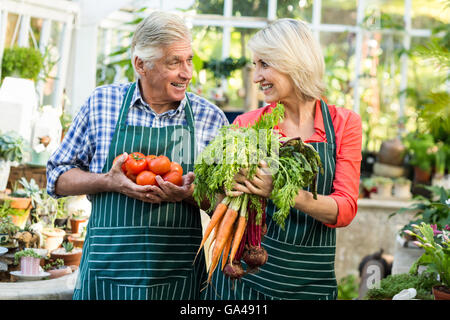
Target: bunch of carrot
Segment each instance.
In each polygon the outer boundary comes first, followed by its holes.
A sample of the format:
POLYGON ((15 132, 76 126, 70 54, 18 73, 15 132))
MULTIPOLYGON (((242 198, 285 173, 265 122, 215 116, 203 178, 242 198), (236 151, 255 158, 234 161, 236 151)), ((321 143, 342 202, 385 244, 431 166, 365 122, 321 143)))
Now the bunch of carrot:
POLYGON ((266 262, 268 256, 265 250, 261 245, 261 240, 265 226, 265 199, 252 195, 245 194, 235 197, 225 197, 217 206, 206 229, 199 249, 197 255, 201 250, 209 237, 211 237, 211 246, 212 250, 211 261, 207 282, 210 283, 213 274, 219 264, 220 259, 222 256, 221 270, 232 279, 237 279, 243 276, 247 272, 256 272, 260 266, 266 262), (241 259, 249 266, 246 272, 242 269, 241 259))

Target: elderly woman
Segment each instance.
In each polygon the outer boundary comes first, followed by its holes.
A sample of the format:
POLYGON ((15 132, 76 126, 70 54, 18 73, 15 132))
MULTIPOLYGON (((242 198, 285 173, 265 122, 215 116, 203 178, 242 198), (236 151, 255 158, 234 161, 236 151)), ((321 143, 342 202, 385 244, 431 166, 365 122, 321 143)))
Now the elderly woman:
MULTIPOLYGON (((234 122, 240 126, 247 126, 266 113, 270 113, 278 101, 285 106, 285 118, 276 128, 285 137, 300 137, 315 148, 320 155, 325 171, 318 178, 318 199, 314 201, 312 193, 307 190, 300 190, 283 230, 270 219, 276 209, 270 200, 266 210, 268 230, 261 245, 268 251, 268 261, 257 274, 247 274, 241 280, 233 283, 218 271, 213 277, 213 283, 206 294, 206 299, 220 298, 225 299, 337 299, 337 290, 334 268, 336 237, 336 227, 346 227, 356 214, 360 171, 362 132, 361 118, 350 110, 325 103, 321 98, 326 90, 322 79, 324 74, 324 62, 319 45, 304 22, 291 19, 280 19, 258 32, 249 42, 255 68, 253 81, 259 84, 269 105, 239 116, 234 122)), ((268 198, 273 188, 272 177, 263 163, 253 180, 247 180, 244 174, 238 174, 232 194, 249 193, 268 198)))
POLYGON ((87 194, 92 202, 92 206, 78 279, 74 293, 73 299, 198 299, 205 272, 204 259, 192 264, 202 236, 200 211, 192 199, 194 155, 205 147, 223 125, 229 123, 220 109, 204 99, 186 91, 192 76, 192 61, 191 36, 189 30, 178 16, 161 12, 154 12, 138 25, 132 40, 132 63, 138 80, 133 83, 108 85, 97 88, 81 108, 61 145, 48 162, 47 171, 47 192, 54 197, 87 194), (172 160, 180 163, 184 173, 182 186, 178 186, 157 176, 158 185, 137 185, 122 172, 121 167, 128 155, 133 152, 139 152, 145 155, 166 155, 172 160))

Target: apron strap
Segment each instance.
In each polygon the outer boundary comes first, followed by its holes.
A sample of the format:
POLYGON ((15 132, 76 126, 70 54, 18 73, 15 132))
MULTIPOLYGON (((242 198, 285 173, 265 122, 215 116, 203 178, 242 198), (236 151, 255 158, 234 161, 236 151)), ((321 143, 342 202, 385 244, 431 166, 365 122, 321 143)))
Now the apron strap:
MULTIPOLYGON (((336 142, 335 136, 335 132, 330 113, 327 104, 321 99, 320 101, 323 118, 325 131, 327 140, 328 143, 331 144, 335 145, 335 140, 336 142)), ((334 148, 334 157, 336 160, 336 148, 334 148)))

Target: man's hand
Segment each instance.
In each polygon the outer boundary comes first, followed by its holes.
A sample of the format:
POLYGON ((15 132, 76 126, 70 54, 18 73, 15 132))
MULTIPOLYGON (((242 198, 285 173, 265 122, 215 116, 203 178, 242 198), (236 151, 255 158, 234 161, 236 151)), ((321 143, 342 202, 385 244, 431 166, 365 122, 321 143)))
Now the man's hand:
POLYGON ((145 202, 155 203, 159 203, 162 201, 158 195, 153 192, 151 186, 144 186, 138 185, 129 179, 123 172, 121 168, 123 163, 125 162, 128 157, 128 153, 124 153, 122 157, 118 159, 109 172, 106 174, 108 183, 108 187, 109 191, 117 192, 136 199, 141 200, 145 202))
POLYGON ((193 192, 193 182, 195 177, 193 172, 189 172, 183 176, 183 182, 182 186, 178 186, 170 182, 163 180, 159 175, 155 177, 159 186, 149 186, 151 191, 147 196, 150 198, 156 197, 160 199, 160 202, 179 202, 184 200, 192 196, 193 192))

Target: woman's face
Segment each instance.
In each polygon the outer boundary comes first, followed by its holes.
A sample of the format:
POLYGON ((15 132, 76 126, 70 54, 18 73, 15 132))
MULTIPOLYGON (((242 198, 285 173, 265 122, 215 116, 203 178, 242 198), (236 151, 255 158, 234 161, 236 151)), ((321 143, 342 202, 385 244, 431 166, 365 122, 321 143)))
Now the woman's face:
POLYGON ((274 68, 268 65, 265 61, 254 55, 253 59, 253 63, 255 67, 253 78, 254 82, 259 84, 260 88, 264 94, 266 102, 271 103, 280 101, 287 102, 293 99, 296 100, 294 88, 292 81, 288 75, 280 72, 274 68))
POLYGON ((193 69, 192 61, 193 55, 192 49, 190 43, 181 41, 162 49, 163 51, 162 57, 154 63, 153 68, 149 69, 145 63, 141 75, 141 84, 144 91, 144 97, 148 97, 152 101, 146 101, 149 103, 170 103, 183 100, 188 85, 192 77, 193 69))

